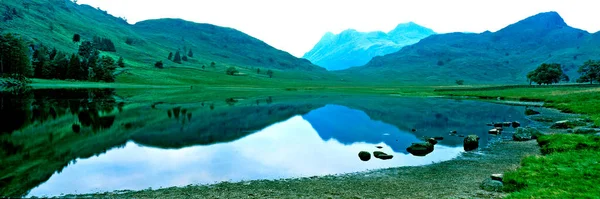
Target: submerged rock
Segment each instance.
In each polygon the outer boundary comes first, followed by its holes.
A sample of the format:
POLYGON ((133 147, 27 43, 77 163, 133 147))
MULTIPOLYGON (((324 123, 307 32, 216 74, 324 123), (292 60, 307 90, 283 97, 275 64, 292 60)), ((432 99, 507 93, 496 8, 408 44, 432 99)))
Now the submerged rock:
POLYGON ((528 141, 533 139, 537 139, 542 133, 538 130, 533 128, 525 128, 519 127, 513 135, 513 140, 516 141, 528 141))
POLYGON ((434 145, 430 143, 424 142, 426 143, 412 143, 412 145, 411 146, 407 148, 407 152, 411 153, 412 155, 419 156, 424 156, 434 151, 434 145))
POLYGON ((477 149, 479 146, 479 142, 480 138, 476 135, 468 135, 464 140, 464 150, 467 151, 471 151, 477 149))
POLYGON ((513 128, 517 128, 521 126, 521 124, 519 122, 515 121, 513 123, 512 121, 512 126, 513 128))
POLYGON ((526 109, 525 111, 525 115, 529 116, 532 115, 536 115, 540 114, 540 112, 530 109, 526 109))
POLYGON ((499 192, 503 190, 503 184, 502 182, 497 180, 493 180, 489 178, 487 179, 485 179, 480 186, 482 190, 488 191, 499 192))
POLYGON ((503 182, 503 176, 505 175, 501 174, 493 174, 490 176, 492 180, 496 180, 502 182, 503 182))
POLYGON ((365 151, 360 151, 358 155, 361 160, 364 161, 369 161, 371 158, 371 154, 369 152, 365 151))

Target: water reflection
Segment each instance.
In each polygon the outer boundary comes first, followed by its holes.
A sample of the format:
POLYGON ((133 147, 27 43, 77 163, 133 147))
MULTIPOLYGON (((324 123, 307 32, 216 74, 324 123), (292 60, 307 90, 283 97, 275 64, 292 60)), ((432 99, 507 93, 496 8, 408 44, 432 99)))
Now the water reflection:
POLYGON ((2 107, 0 114, 3 120, 0 138, 0 196, 21 196, 25 195, 36 196, 128 189, 137 189, 179 186, 196 183, 212 183, 225 180, 269 179, 344 173, 379 168, 425 164, 452 159, 463 151, 461 137, 448 135, 449 131, 455 130, 462 134, 478 134, 483 146, 489 137, 485 123, 496 121, 520 121, 525 126, 529 124, 524 117, 524 108, 479 102, 438 99, 349 96, 298 97, 283 100, 272 97, 252 98, 229 98, 182 104, 159 102, 141 103, 127 102, 110 89, 89 90, 36 90, 17 94, 1 93, 2 107), (416 157, 406 152, 406 148, 414 142, 420 142, 424 136, 443 136, 444 140, 435 146, 435 151, 424 157, 416 157), (390 160, 373 159, 364 163, 357 157, 358 151, 377 151, 382 151, 395 157, 390 160))

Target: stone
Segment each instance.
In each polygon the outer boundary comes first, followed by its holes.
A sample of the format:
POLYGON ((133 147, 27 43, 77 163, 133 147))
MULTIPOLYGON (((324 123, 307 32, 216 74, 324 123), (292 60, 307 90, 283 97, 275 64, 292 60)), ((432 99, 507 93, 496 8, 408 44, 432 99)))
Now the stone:
POLYGON ((471 151, 477 149, 479 146, 479 140, 480 140, 479 136, 475 135, 468 135, 464 140, 464 150, 467 151, 471 151))
POLYGON ((489 178, 488 178, 484 180, 480 186, 480 188, 486 191, 497 192, 501 192, 503 189, 503 184, 502 182, 497 180, 493 180, 489 178))
POLYGON ((369 152, 365 151, 360 151, 358 155, 361 160, 364 161, 369 161, 371 158, 371 154, 369 152))
POLYGON ((525 115, 529 116, 532 115, 536 115, 540 114, 540 112, 533 110, 528 108, 528 109, 525 110, 525 115))
POLYGON ((433 138, 436 140, 444 140, 444 137, 440 136, 438 136, 433 138))
POLYGON ((502 132, 496 129, 492 129, 487 132, 490 134, 492 134, 497 135, 501 133, 502 132))
POLYGON ((385 155, 387 154, 381 151, 374 151, 373 154, 374 157, 377 158, 379 158, 377 157, 381 155, 385 155))
POLYGON ((500 132, 501 132, 503 131, 503 127, 496 127, 494 128, 500 132))
POLYGON ((426 141, 431 144, 435 145, 439 142, 434 138, 428 138, 426 141))
POLYGON ((494 123, 494 127, 503 127, 503 124, 501 123, 494 123))
POLYGON ((542 133, 538 130, 534 128, 528 128, 530 127, 525 128, 519 127, 513 135, 513 140, 516 141, 528 141, 533 139, 537 139, 542 133))
POLYGON ((453 134, 457 134, 457 132, 458 131, 454 130, 449 133, 453 134))
POLYGON ((385 154, 383 155, 379 155, 377 158, 384 160, 388 160, 393 158, 394 157, 393 155, 385 154))
POLYGON ((381 146, 376 146, 376 148, 380 149, 384 148, 381 146))
POLYGON ((417 130, 413 128, 411 131, 414 132, 418 131, 417 130))
POLYGON ((513 123, 512 121, 512 126, 513 128, 517 128, 521 126, 521 124, 519 122, 515 121, 513 123))
POLYGON ((503 125, 503 127, 510 127, 512 124, 512 122, 504 122, 503 125))
POLYGON ((575 134, 592 134, 599 133, 600 131, 600 129, 592 128, 576 128, 574 131, 575 134))
POLYGON ((434 145, 426 142, 424 143, 412 143, 412 145, 407 148, 407 152, 411 153, 412 155, 419 156, 424 156, 434 151, 434 145))
POLYGON ((496 180, 502 182, 503 182, 503 176, 505 175, 501 174, 492 174, 491 177, 492 180, 496 180))

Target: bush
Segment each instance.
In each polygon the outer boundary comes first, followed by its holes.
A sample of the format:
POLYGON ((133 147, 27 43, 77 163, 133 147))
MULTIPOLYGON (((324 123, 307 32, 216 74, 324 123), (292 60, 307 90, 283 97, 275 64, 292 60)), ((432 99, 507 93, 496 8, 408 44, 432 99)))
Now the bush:
POLYGON ((162 69, 164 68, 163 63, 162 61, 158 61, 153 65, 157 68, 162 69))
POLYGON ((459 85, 464 85, 464 80, 456 80, 456 84, 459 85))
POLYGON ((229 75, 234 75, 240 72, 234 67, 230 67, 226 70, 226 74, 229 75))

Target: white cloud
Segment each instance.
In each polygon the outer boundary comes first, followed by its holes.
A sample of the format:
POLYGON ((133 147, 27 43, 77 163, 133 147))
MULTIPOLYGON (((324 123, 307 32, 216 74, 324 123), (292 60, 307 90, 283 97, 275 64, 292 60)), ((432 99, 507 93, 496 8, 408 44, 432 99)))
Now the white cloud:
POLYGON ((89 4, 103 9, 114 15, 126 17, 131 24, 145 19, 162 18, 180 18, 196 22, 207 23, 234 28, 260 39, 277 48, 287 51, 296 56, 301 56, 312 48, 326 31, 337 33, 349 28, 365 31, 381 30, 389 31, 399 23, 413 21, 441 33, 452 32, 482 32, 486 30, 496 31, 510 24, 540 12, 557 11, 569 25, 592 32, 600 31, 600 13, 593 10, 598 4, 591 0, 427 0, 361 0, 217 0, 78 0, 82 4, 89 4))

